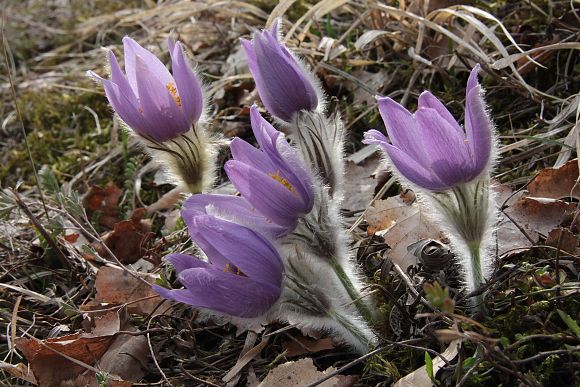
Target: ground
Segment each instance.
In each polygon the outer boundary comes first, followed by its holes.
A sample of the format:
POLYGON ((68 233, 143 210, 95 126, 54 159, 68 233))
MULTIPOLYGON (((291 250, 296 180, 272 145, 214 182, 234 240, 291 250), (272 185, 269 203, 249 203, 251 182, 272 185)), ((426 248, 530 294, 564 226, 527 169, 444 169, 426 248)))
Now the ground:
MULTIPOLYGON (((312 1, 193 1, 27 0, 2 3, 4 41, 1 79, 0 248, 0 352, 3 383, 53 385, 128 385, 132 382, 165 385, 255 385, 277 366, 301 358, 311 358, 318 370, 339 369, 343 385, 389 385, 408 375, 421 385, 425 375, 439 385, 580 385, 579 330, 578 168, 580 81, 580 7, 571 1, 312 1), (248 107, 259 98, 244 62, 239 40, 270 23, 274 17, 281 17, 288 44, 314 69, 331 101, 329 109, 339 111, 349 131, 346 146, 351 195, 344 208, 358 262, 368 280, 383 319, 376 325, 382 340, 371 356, 360 357, 324 338, 304 338, 300 332, 277 324, 258 334, 237 332, 234 326, 208 318, 187 306, 161 303, 142 281, 174 283, 175 275, 162 258, 191 245, 179 213, 179 197, 113 115, 101 87, 85 74, 88 69, 107 76, 105 47, 122 56, 121 39, 127 34, 166 60, 165 42, 169 34, 183 42, 204 78, 212 106, 208 112, 212 130, 228 138, 238 136, 252 142, 248 107), (434 244, 436 259, 420 250, 418 263, 401 272, 393 265, 393 252, 426 237, 395 239, 393 229, 385 234, 386 215, 376 210, 409 196, 392 180, 377 158, 362 147, 362 133, 371 128, 383 128, 373 96, 388 95, 413 111, 422 90, 431 90, 458 119, 463 117, 464 91, 469 69, 476 63, 482 64, 481 80, 500 141, 495 177, 502 215, 498 228, 497 269, 487 287, 488 317, 472 317, 461 289, 456 265, 443 244, 434 244), (130 264, 144 276, 135 279, 121 269, 130 264), (444 351, 448 364, 436 356, 444 351)), ((401 232, 408 235, 399 213, 388 213, 401 232)), ((227 190, 225 175, 221 173, 217 186, 227 190)), ((230 156, 224 151, 219 157, 221 166, 230 156)), ((428 227, 416 216, 416 226, 428 227)))

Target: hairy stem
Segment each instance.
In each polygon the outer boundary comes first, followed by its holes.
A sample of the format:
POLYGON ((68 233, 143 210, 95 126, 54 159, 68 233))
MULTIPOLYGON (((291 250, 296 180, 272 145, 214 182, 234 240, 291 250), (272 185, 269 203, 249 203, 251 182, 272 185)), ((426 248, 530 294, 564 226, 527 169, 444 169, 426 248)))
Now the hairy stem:
POLYGON ((373 314, 366 304, 364 302, 361 295, 358 291, 354 286, 347 274, 337 260, 333 258, 334 259, 330 259, 330 264, 337 276, 341 282, 350 298, 357 309, 362 316, 369 324, 373 324, 373 314))

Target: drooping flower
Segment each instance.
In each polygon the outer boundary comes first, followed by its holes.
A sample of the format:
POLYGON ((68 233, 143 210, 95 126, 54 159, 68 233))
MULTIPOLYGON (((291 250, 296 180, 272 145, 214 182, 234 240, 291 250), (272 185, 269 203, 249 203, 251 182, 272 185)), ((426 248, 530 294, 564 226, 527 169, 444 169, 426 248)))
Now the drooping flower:
POLYGON ((445 106, 428 91, 423 92, 419 98, 417 111, 414 115, 395 101, 387 97, 378 99, 379 110, 385 123, 390 143, 383 134, 375 130, 366 131, 364 142, 368 144, 379 144, 387 154, 392 164, 404 178, 421 187, 436 192, 444 191, 450 188, 473 180, 489 168, 492 148, 492 124, 486 112, 481 89, 476 78, 480 68, 477 64, 470 73, 466 91, 465 122, 464 129, 459 125, 445 106))
POLYGON ((109 52, 111 80, 104 79, 92 72, 88 73, 103 83, 107 98, 115 111, 123 121, 139 135, 158 142, 163 142, 174 138, 189 131, 193 124, 198 121, 203 111, 203 97, 200 83, 185 57, 181 44, 169 41, 169 48, 172 63, 173 75, 168 71, 166 67, 156 56, 129 37, 123 38, 125 66, 125 76, 113 52, 109 52))
POLYGON ((225 166, 226 173, 231 181, 244 197, 257 211, 276 224, 290 229, 294 227, 298 218, 310 212, 314 203, 314 196, 312 178, 300 159, 298 153, 286 140, 284 134, 274 129, 259 113, 257 107, 253 106, 251 110, 251 123, 254 134, 261 149, 255 148, 248 143, 238 138, 234 139, 230 146, 234 160, 228 161, 225 166))
POLYGON ((167 257, 168 261, 174 265, 181 283, 186 288, 170 290, 154 285, 153 289, 165 298, 230 315, 245 318, 254 318, 265 314, 279 298, 281 294, 282 280, 284 268, 278 252, 267 239, 247 227, 208 215, 202 215, 189 218, 184 213, 192 238, 207 255, 209 263, 185 254, 172 254, 167 257))
POLYGON ((252 41, 242 39, 242 44, 245 51, 249 69, 255 81, 261 100, 268 111, 274 116, 286 122, 290 122, 294 114, 302 110, 315 110, 322 102, 319 85, 316 80, 280 41, 278 34, 279 20, 277 19, 273 24, 270 31, 255 32, 252 41))

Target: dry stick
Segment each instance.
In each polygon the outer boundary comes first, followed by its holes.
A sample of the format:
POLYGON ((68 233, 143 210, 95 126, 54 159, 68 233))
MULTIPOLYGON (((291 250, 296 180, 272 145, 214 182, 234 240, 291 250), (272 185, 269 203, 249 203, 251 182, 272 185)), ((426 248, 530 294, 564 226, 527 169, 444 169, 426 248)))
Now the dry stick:
POLYGON ((2 38, 3 52, 4 60, 7 72, 11 92, 23 137, 26 149, 34 174, 36 186, 37 186, 47 219, 49 218, 48 212, 42 189, 41 188, 36 168, 27 138, 26 130, 25 129, 16 94, 10 64, 8 58, 8 53, 7 48, 8 44, 4 34, 4 24, 6 12, 6 1, 3 6, 0 30, 2 38))
POLYGON ((155 365, 162 377, 168 385, 173 387, 173 386, 159 365, 155 355, 155 352, 151 343, 149 330, 150 332, 150 326, 153 320, 156 316, 153 316, 149 321, 147 325, 147 329, 148 333, 146 334, 149 350, 155 365))

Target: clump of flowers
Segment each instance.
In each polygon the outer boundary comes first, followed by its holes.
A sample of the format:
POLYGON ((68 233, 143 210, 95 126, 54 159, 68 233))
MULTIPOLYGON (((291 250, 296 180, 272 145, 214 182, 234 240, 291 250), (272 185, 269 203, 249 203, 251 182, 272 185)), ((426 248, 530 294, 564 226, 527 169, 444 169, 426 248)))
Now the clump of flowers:
MULTIPOLYGON (((497 210, 494 204, 493 193, 490 187, 490 175, 495 157, 495 137, 493 125, 487 113, 483 96, 483 91, 477 80, 480 65, 476 65, 471 72, 467 83, 464 128, 460 126, 443 104, 427 90, 421 94, 418 103, 418 109, 414 115, 390 98, 378 98, 379 109, 387 130, 388 138, 374 129, 366 133, 364 142, 381 146, 390 165, 401 181, 410 185, 417 193, 424 206, 446 231, 463 272, 468 292, 479 288, 492 273, 493 263, 490 251, 497 210)), ((483 300, 480 296, 476 301, 483 311, 483 300)))
POLYGON ((192 193, 197 193, 210 186, 213 181, 215 150, 215 141, 205 128, 204 111, 204 97, 200 81, 186 58, 182 45, 169 39, 168 44, 173 74, 168 71, 166 67, 156 56, 129 37, 124 37, 123 42, 124 50, 125 74, 122 70, 113 52, 109 51, 110 79, 103 79, 92 71, 88 74, 102 83, 109 102, 119 117, 139 140, 154 159, 159 161, 173 177, 176 183, 192 193))

